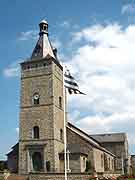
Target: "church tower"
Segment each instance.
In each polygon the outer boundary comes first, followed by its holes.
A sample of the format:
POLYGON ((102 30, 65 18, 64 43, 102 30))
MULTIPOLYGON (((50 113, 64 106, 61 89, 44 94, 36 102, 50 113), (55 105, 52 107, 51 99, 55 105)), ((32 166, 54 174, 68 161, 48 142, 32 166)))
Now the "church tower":
POLYGON ((31 172, 60 172, 60 168, 59 153, 64 150, 64 137, 63 137, 64 126, 63 99, 63 69, 59 62, 57 58, 56 51, 52 46, 49 40, 48 33, 48 23, 43 20, 39 25, 40 29, 39 38, 35 47, 32 54, 31 58, 21 63, 21 85, 20 120, 19 148, 19 174, 27 174, 31 172))

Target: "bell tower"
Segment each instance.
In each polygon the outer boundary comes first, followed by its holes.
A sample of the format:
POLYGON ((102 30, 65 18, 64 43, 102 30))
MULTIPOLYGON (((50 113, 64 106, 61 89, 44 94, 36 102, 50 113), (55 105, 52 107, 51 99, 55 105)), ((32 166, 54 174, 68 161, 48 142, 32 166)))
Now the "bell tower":
POLYGON ((59 172, 60 168, 59 153, 64 150, 64 139, 63 135, 64 127, 64 122, 63 115, 64 117, 63 106, 63 69, 58 60, 56 54, 56 50, 52 48, 48 35, 48 24, 44 19, 39 25, 40 30, 39 34, 39 38, 35 47, 32 53, 31 58, 21 63, 21 87, 20 110, 20 123, 19 146, 19 174, 27 174, 31 172, 59 172))

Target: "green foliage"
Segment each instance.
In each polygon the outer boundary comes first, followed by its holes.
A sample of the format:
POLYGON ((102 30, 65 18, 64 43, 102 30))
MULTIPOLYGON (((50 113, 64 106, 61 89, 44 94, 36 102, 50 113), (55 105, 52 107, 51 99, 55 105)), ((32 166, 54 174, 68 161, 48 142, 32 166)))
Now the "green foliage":
POLYGON ((1 164, 0 162, 0 171, 4 171, 6 169, 5 164, 3 161, 1 164))

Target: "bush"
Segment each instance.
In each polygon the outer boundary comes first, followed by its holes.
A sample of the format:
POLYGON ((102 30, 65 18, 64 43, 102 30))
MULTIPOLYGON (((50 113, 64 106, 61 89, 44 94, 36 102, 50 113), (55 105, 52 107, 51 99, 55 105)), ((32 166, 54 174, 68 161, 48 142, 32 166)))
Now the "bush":
POLYGON ((7 167, 6 163, 5 162, 1 162, 0 165, 0 171, 4 171, 7 167))

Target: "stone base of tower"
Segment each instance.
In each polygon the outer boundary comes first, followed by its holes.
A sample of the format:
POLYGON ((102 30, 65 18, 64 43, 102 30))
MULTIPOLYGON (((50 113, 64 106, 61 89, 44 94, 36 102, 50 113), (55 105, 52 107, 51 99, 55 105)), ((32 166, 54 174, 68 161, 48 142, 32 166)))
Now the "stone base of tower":
POLYGON ((59 153, 56 152, 62 152, 63 148, 63 143, 55 141, 55 140, 47 140, 45 141, 36 141, 30 144, 28 140, 28 142, 20 142, 19 145, 19 174, 22 175, 28 174, 31 172, 35 172, 35 171, 43 173, 47 173, 51 172, 52 173, 56 173, 61 172, 60 169, 59 153), (37 163, 39 166, 39 162, 42 162, 42 169, 40 170, 34 170, 33 159, 34 152, 35 153, 41 154, 42 158, 40 159, 38 159, 38 163, 37 163))

